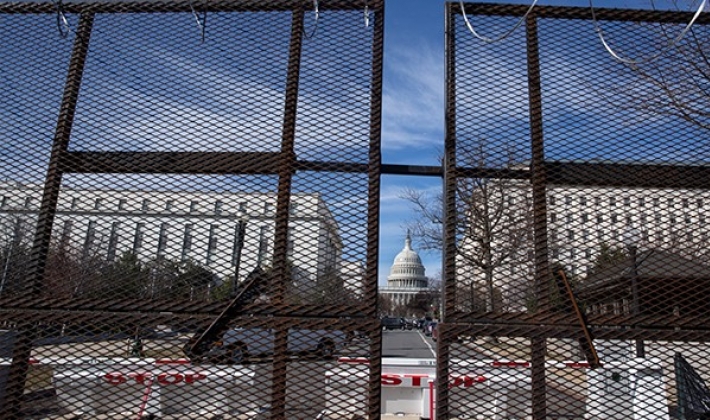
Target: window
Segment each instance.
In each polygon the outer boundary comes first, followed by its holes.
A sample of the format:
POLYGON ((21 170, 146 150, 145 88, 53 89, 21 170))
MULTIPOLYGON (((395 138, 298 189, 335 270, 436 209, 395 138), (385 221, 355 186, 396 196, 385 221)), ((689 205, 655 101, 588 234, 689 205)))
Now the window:
POLYGON ((567 237, 567 239, 571 241, 574 240, 574 230, 569 229, 566 231, 567 237))
POLYGON ((157 256, 159 259, 165 257, 165 251, 167 247, 168 239, 168 235, 169 223, 163 222, 160 226, 159 236, 158 241, 157 256))
POLYGON ((595 197, 595 205, 600 206, 601 204, 601 197, 595 197))
POLYGON ((703 206, 703 200, 704 199, 700 198, 698 199, 697 200, 697 207, 702 208, 703 206))
POLYGON ((597 236, 599 241, 603 241, 604 239, 604 232, 601 230, 597 230, 597 236))
POLYGON ((617 223, 618 221, 618 215, 616 214, 612 214, 611 217, 611 223, 617 223))
POLYGON ((685 223, 687 224, 691 224, 692 222, 692 220, 690 216, 686 215, 685 214, 684 219, 685 223))
POLYGON ((173 200, 167 200, 165 204, 165 211, 172 211, 173 204, 173 200))
POLYGON ((7 207, 8 201, 8 197, 4 196, 3 198, 2 196, 2 203, 1 201, 0 207, 5 208, 7 207))
POLYGON ((685 199, 682 199, 682 207, 684 208, 688 208, 689 206, 689 200, 687 198, 683 198, 685 199))
POLYGON ((100 198, 96 198, 94 202, 94 210, 100 210, 102 205, 102 199, 100 198))
POLYGON ((71 237, 71 233, 73 225, 73 221, 71 220, 66 220, 63 224, 62 231, 60 239, 60 248, 64 248, 69 245, 69 242, 71 237))
POLYGON ((694 240, 694 235, 693 231, 689 231, 688 233, 687 231, 687 241, 689 242, 693 242, 694 240))
POLYGON ((508 204, 512 206, 513 205, 515 204, 515 198, 511 196, 509 197, 508 198, 508 204))
POLYGON ((553 248, 551 254, 552 254, 552 258, 557 259, 559 258, 559 249, 555 248, 553 248))
POLYGON ((570 259, 572 259, 576 258, 576 250, 575 248, 571 248, 569 251, 569 255, 570 259))
POLYGON ((630 197, 625 197, 624 200, 624 206, 630 206, 631 201, 630 197))
POLYGON ((572 203, 572 197, 568 195, 569 196, 565 196, 565 204, 567 205, 571 205, 572 203))
POLYGON ((119 236, 120 222, 112 222, 108 245, 107 256, 107 261, 114 261, 116 257, 116 253, 119 240, 119 236))
POLYGON ((567 215, 566 218, 566 223, 569 224, 573 223, 573 216, 571 215, 567 215))
POLYGON ((216 234, 217 229, 217 225, 212 224, 214 225, 210 225, 208 241, 208 245, 206 259, 206 264, 209 265, 213 262, 215 252, 217 248, 218 242, 216 234))
POLYGON ((633 221, 632 216, 626 216, 626 224, 628 225, 632 225, 633 223, 633 221))
POLYGON ((586 248, 585 251, 585 258, 590 259, 592 258, 592 250, 590 248, 586 248))
POLYGON ((552 206, 556 205, 555 204, 555 196, 551 195, 549 197, 549 204, 552 206))
POLYGON ((642 231, 642 240, 646 242, 649 241, 649 234, 647 230, 643 230, 645 231, 642 231))
POLYGON ((191 200, 190 203, 189 211, 190 213, 194 213, 197 212, 199 203, 195 200, 191 200))
POLYGON ((244 202, 240 202, 238 205, 238 211, 242 213, 246 213, 246 203, 244 202))
POLYGON ((141 209, 144 213, 145 212, 149 211, 150 204, 150 200, 148 199, 144 199, 142 200, 141 209))
POLYGON ((584 205, 583 206, 587 204, 587 200, 585 196, 583 196, 579 198, 580 202, 580 205, 584 205))
POLYGON ((638 205, 641 207, 645 206, 645 199, 642 197, 641 196, 638 200, 638 205))
POLYGON ((611 233, 612 237, 611 239, 615 241, 619 240, 619 231, 617 230, 613 230, 611 233))
POLYGON ((246 232, 246 222, 241 221, 236 224, 234 234, 233 248, 232 257, 232 265, 238 267, 241 260, 246 232))
POLYGON ((589 217, 587 213, 583 213, 581 217, 583 223, 587 223, 589 219, 589 217))
POLYGON ((192 230, 193 224, 185 224, 184 230, 183 243, 181 255, 181 261, 186 261, 189 257, 191 251, 192 239, 192 230))
POLYGON ((662 217, 659 215, 655 215, 655 221, 658 225, 659 224, 662 222, 662 217))
POLYGON ((274 206, 273 203, 269 202, 265 202, 267 203, 264 203, 264 214, 268 215, 272 214, 274 210, 274 206))
POLYGON ((30 209, 32 204, 32 197, 26 197, 24 203, 24 208, 26 209, 30 209))
POLYGON ((676 222, 676 217, 675 215, 671 215, 670 218, 670 223, 675 224, 676 222))
POLYGON ((556 219, 556 214, 554 213, 550 213, 550 221, 551 223, 555 223, 557 218, 556 219))
POLYGON ((642 224, 645 224, 647 221, 647 216, 644 214, 643 213, 640 217, 640 220, 642 224))
POLYGON ((294 215, 298 213, 298 203, 292 202, 291 201, 289 211, 291 215, 294 215))
POLYGON ((589 240, 589 231, 587 230, 583 230, 582 233, 582 239, 585 241, 589 240))
POLYGON ((121 211, 126 210, 127 199, 119 199, 118 204, 118 210, 121 211))
POLYGON ((674 200, 673 198, 669 198, 667 201, 667 205, 672 208, 674 205, 674 200))
POLYGON ((603 223, 604 221, 603 215, 597 215, 597 223, 603 223))
POLYGON ((215 203, 214 209, 214 213, 217 215, 221 214, 223 209, 223 203, 221 200, 217 200, 215 203))
POLYGON ((556 229, 550 229, 549 232, 550 241, 555 242, 557 239, 557 233, 556 229))
POLYGON ((653 201, 653 205, 654 207, 658 207, 660 202, 659 198, 654 198, 653 201))
POLYGON ((609 199, 609 203, 611 207, 617 206, 616 205, 616 201, 615 197, 610 197, 609 199))
POLYGON ((257 258, 257 266, 260 266, 264 262, 268 248, 267 237, 267 226, 261 226, 259 232, 259 246, 257 258))
POLYGON ((83 253, 85 257, 87 256, 94 244, 95 237, 96 221, 93 220, 89 221, 83 247, 83 253))
POLYGON ((142 247, 143 236, 143 232, 145 223, 141 222, 136 223, 134 236, 133 249, 133 254, 138 255, 142 247))

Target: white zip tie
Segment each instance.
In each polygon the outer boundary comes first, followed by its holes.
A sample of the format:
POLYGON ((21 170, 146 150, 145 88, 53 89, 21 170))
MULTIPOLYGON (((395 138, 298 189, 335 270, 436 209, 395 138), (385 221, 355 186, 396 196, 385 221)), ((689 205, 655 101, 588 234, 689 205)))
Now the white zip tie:
POLYGON ((205 33, 207 14, 206 10, 202 12, 202 19, 198 14, 194 8, 192 0, 190 0, 189 3, 191 10, 201 34, 201 42, 204 43, 205 39, 205 33))
POLYGON ((305 29, 304 27, 303 34, 304 38, 308 40, 312 39, 316 32, 318 28, 319 16, 319 7, 318 0, 313 0, 314 8, 314 25, 313 30, 309 33, 311 34, 306 33, 305 29))
POLYGON ((61 37, 66 39, 71 30, 71 28, 64 12, 63 7, 62 0, 55 0, 54 2, 56 7, 57 13, 57 28, 61 37))
POLYGON ((636 65, 648 63, 656 59, 670 49, 676 46, 691 28, 702 12, 707 4, 707 0, 703 0, 698 9, 691 20, 684 29, 674 40, 670 41, 658 52, 647 57, 639 59, 631 59, 622 57, 614 51, 606 41, 604 37, 603 31, 597 20, 593 5, 591 0, 589 0, 593 23, 600 39, 605 48, 613 58, 622 63, 632 65, 636 65))
POLYGON ((500 36, 496 38, 490 38, 480 35, 473 27, 466 14, 463 0, 460 0, 460 6, 462 15, 467 27, 472 34, 477 38, 484 42, 489 43, 493 43, 501 41, 505 39, 511 35, 522 24, 532 11, 539 0, 534 0, 523 17, 516 23, 514 27, 507 32, 500 36))
POLYGON ((370 15, 369 11, 368 2, 369 1, 365 0, 364 17, 365 28, 369 28, 370 24, 370 15))

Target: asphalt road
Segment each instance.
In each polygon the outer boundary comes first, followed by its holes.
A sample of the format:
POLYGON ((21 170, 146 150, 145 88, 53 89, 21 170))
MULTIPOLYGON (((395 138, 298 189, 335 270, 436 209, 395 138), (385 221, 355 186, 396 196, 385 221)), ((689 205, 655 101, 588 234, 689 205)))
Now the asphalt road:
POLYGON ((425 336, 417 330, 403 331, 392 330, 394 331, 383 331, 383 350, 382 357, 415 358, 423 358, 425 359, 436 358, 436 343, 429 337, 425 336))

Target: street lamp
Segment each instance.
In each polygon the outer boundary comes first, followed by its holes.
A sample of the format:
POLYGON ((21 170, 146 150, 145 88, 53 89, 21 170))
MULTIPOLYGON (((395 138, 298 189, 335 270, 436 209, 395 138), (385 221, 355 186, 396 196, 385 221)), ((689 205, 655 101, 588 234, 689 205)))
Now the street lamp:
POLYGON ((234 281, 232 285, 232 295, 236 295, 236 293, 239 281, 239 274, 241 261, 241 257, 244 245, 244 241, 247 223, 246 215, 243 210, 239 210, 233 218, 236 219, 234 243, 233 261, 234 267, 234 281))
MULTIPOLYGON (((629 253, 629 258, 631 281, 632 307, 632 313, 635 317, 640 312, 638 282, 637 259, 638 242, 640 241, 640 232, 636 229, 628 225, 624 233, 623 241, 629 253)), ((645 358, 645 349, 643 340, 639 339, 635 339, 636 357, 641 358, 645 358)))

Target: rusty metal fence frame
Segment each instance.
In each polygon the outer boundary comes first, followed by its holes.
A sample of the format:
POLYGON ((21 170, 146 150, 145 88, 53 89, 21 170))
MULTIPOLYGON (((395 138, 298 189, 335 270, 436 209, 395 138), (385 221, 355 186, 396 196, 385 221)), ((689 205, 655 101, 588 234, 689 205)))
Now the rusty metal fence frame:
MULTIPOLYGON (((33 339, 32 326, 38 323, 56 321, 77 314, 97 322, 106 320, 166 322, 173 315, 215 316, 223 309, 219 303, 166 301, 132 301, 127 299, 75 301, 40 297, 52 230, 63 175, 75 173, 167 174, 277 175, 278 181, 274 251, 274 276, 272 301, 253 304, 243 316, 268 316, 273 327, 277 330, 273 366, 274 377, 285 377, 287 365, 286 347, 288 327, 317 328, 325 327, 365 332, 370 340, 371 361, 368 388, 368 415, 374 419, 380 413, 380 376, 381 332, 377 315, 377 279, 379 204, 381 161, 380 144, 382 93, 384 12, 384 0, 369 0, 363 3, 344 0, 320 1, 320 11, 369 9, 374 30, 371 48, 370 98, 368 163, 353 163, 297 160, 294 145, 302 45, 304 36, 304 15, 313 11, 313 3, 309 0, 240 1, 220 0, 215 1, 125 2, 35 2, 0 3, 0 14, 79 14, 79 18, 54 136, 31 254, 29 273, 24 285, 25 292, 21 297, 3 298, 0 302, 0 322, 13 326, 18 333, 13 352, 4 401, 0 403, 7 410, 5 419, 21 418, 20 404, 26 380, 33 339), (196 9, 203 13, 222 12, 291 12, 290 40, 284 109, 282 117, 281 150, 277 152, 74 152, 69 150, 73 120, 82 82, 95 16, 102 14, 147 13, 194 13, 196 9), (312 171, 365 174, 368 180, 366 268, 363 297, 358 306, 318 305, 289 306, 283 301, 287 274, 287 240, 292 177, 300 168, 312 171)), ((273 381, 271 418, 285 418, 286 381, 273 381)))
MULTIPOLYGON (((447 2, 446 7, 445 125, 444 168, 444 251, 443 274, 444 282, 443 315, 438 344, 437 385, 437 419, 449 419, 450 386, 448 382, 451 361, 450 346, 457 342, 459 335, 524 337, 531 340, 531 388, 532 418, 537 420, 548 417, 545 370, 546 340, 552 338, 580 338, 580 324, 565 314, 545 309, 545 300, 551 296, 545 285, 549 275, 547 187, 551 184, 573 187, 613 187, 710 189, 710 167, 699 165, 679 165, 635 163, 604 163, 580 160, 576 162, 547 160, 545 156, 545 141, 543 133, 543 93, 541 89, 538 21, 544 19, 570 19, 590 21, 594 18, 590 8, 545 6, 537 6, 530 13, 527 6, 466 3, 464 13, 469 15, 522 18, 528 14, 521 28, 512 36, 524 37, 527 48, 527 80, 517 81, 528 89, 530 139, 528 145, 531 158, 528 170, 506 169, 482 166, 476 167, 457 165, 457 100, 468 95, 457 91, 457 50, 460 42, 456 37, 456 20, 462 13, 460 2, 447 2), (462 311, 456 307, 456 182, 468 178, 513 179, 530 183, 533 203, 534 285, 541 307, 537 311, 522 313, 488 313, 484 315, 462 311)), ((672 321, 647 315, 597 315, 589 315, 589 328, 596 339, 693 341, 706 342, 710 340, 710 318, 703 316, 678 317, 672 321)), ((595 9, 596 19, 607 21, 624 21, 684 24, 691 20, 693 13, 684 12, 609 9, 595 9)), ((694 22, 698 25, 710 25, 710 16, 703 14, 694 22)))

